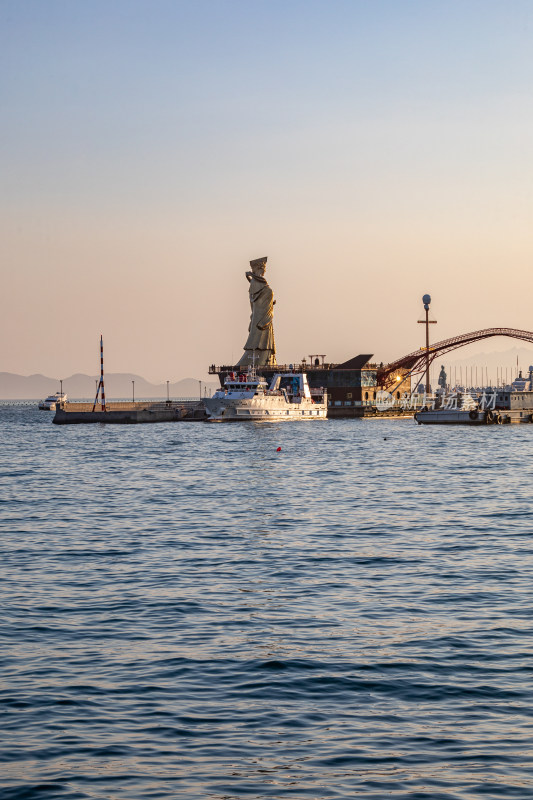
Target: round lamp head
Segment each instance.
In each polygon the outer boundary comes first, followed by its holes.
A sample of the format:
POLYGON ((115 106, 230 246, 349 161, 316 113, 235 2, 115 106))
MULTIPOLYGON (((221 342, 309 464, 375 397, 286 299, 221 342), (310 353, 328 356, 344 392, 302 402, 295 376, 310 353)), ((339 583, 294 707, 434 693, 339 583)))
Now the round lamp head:
POLYGON ((431 298, 429 294, 425 294, 422 299, 424 305, 429 305, 431 302, 431 298))

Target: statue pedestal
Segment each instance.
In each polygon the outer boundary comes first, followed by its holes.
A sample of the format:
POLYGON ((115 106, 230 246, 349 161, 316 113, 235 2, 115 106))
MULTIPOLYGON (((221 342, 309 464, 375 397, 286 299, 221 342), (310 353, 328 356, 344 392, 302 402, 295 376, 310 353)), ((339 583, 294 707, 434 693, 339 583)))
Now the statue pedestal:
POLYGON ((243 355, 236 366, 250 367, 255 366, 255 367, 268 366, 276 366, 276 361, 275 354, 270 350, 245 350, 243 355))

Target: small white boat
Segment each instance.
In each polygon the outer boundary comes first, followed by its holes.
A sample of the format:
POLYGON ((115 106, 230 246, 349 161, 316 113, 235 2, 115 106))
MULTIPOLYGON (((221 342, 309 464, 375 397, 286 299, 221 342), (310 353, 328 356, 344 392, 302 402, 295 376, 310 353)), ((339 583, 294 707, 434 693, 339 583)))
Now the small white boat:
POLYGON ((49 395, 45 400, 41 401, 38 405, 39 409, 44 410, 48 410, 55 411, 57 404, 67 401, 67 394, 65 393, 58 392, 53 395, 49 395))
POLYGON ((212 397, 203 399, 209 421, 259 421, 308 420, 325 419, 327 415, 327 393, 324 388, 310 390, 306 373, 278 373, 273 377, 270 388, 263 377, 257 375, 253 368, 246 374, 229 373, 224 383, 224 387, 216 391, 212 397))

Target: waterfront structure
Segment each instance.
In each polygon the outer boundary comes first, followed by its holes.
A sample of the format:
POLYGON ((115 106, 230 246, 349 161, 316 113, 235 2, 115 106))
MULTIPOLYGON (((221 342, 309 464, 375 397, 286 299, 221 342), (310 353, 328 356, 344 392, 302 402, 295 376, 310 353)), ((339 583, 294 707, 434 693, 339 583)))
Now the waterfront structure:
POLYGON ((99 403, 95 411, 92 403, 76 402, 67 402, 56 405, 53 423, 58 425, 102 423, 109 424, 128 424, 191 421, 202 421, 206 419, 204 404, 198 400, 156 402, 150 401, 114 401, 108 402, 105 407, 99 403))
MULTIPOLYGON (((276 360, 276 351, 273 326, 273 309, 275 302, 272 291, 264 276, 267 260, 267 256, 249 261, 251 269, 245 273, 248 281, 251 312, 247 341, 244 346, 244 353, 238 363, 219 366, 212 364, 209 368, 209 373, 218 375, 222 390, 229 376, 243 371, 243 367, 257 368, 264 379, 270 384, 276 373, 306 373, 310 390, 326 389, 328 398, 328 416, 342 417, 351 416, 363 416, 366 408, 375 408, 377 394, 380 388, 379 371, 383 366, 371 362, 372 354, 360 354, 342 363, 325 363, 325 355, 312 355, 298 364, 277 365, 276 360)), ((396 402, 411 389, 410 377, 407 370, 399 368, 395 373, 393 381, 398 384, 388 389, 396 402)))
MULTIPOLYGON (((323 388, 327 390, 328 400, 328 417, 361 417, 375 407, 377 394, 380 388, 378 381, 378 374, 383 365, 379 365, 371 361, 373 354, 361 354, 341 363, 325 363, 325 356, 310 356, 297 364, 293 364, 261 367, 260 373, 269 384, 276 373, 291 372, 306 372, 310 390, 323 388)), ((399 369, 395 377, 398 388, 391 388, 390 391, 396 403, 407 393, 411 392, 411 382, 406 370, 399 369)), ((239 369, 233 365, 213 365, 209 366, 209 374, 218 375, 221 388, 230 374, 239 369)))
POLYGON ((502 336, 533 343, 533 332, 515 329, 497 327, 470 332, 434 343, 430 348, 421 348, 379 368, 378 375, 378 381, 379 385, 391 391, 395 385, 398 372, 403 372, 413 377, 427 371, 428 367, 428 351, 429 353, 429 367, 436 358, 440 358, 445 354, 459 348, 491 337, 502 336))

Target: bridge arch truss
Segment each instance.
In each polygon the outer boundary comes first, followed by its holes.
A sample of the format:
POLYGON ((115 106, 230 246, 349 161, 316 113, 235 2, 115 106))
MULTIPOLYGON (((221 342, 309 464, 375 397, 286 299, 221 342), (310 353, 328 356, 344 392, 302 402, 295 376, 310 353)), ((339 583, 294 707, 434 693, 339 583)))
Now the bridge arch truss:
MULTIPOLYGON (((508 328, 491 328, 467 333, 432 344, 429 349, 429 366, 435 359, 440 358, 445 354, 459 348, 490 337, 503 336, 528 342, 533 344, 533 332, 508 328)), ((399 373, 403 379, 407 372, 410 377, 423 373, 426 368, 426 348, 421 348, 378 369, 377 383, 384 388, 389 388, 396 384, 396 377, 399 373)))

